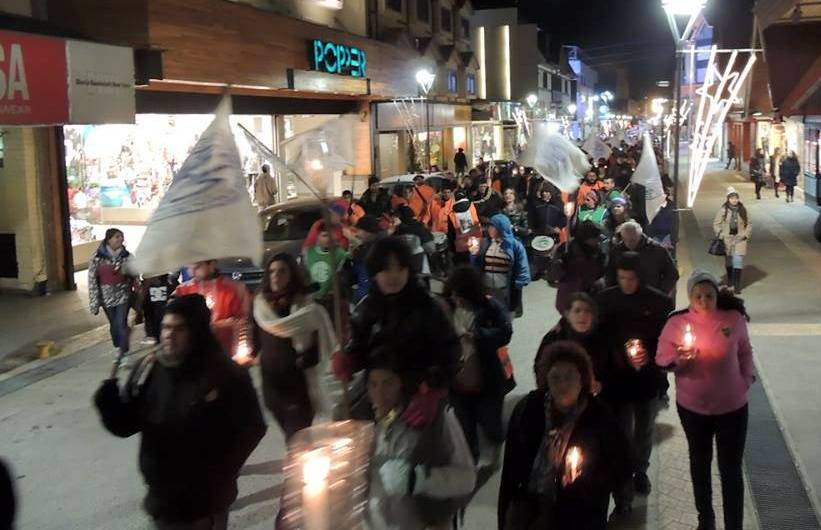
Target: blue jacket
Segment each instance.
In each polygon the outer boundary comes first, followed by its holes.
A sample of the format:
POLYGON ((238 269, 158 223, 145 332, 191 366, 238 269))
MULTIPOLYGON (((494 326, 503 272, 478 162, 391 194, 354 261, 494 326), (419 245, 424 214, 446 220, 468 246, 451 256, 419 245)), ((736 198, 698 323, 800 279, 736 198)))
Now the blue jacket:
MULTIPOLYGON (((531 275, 526 251, 523 245, 513 234, 512 226, 508 217, 503 214, 496 214, 490 218, 489 223, 497 229, 502 237, 501 247, 511 259, 511 285, 519 290, 530 283, 531 275)), ((479 254, 479 263, 484 263, 484 257, 490 244, 490 240, 486 238, 482 242, 479 254)))

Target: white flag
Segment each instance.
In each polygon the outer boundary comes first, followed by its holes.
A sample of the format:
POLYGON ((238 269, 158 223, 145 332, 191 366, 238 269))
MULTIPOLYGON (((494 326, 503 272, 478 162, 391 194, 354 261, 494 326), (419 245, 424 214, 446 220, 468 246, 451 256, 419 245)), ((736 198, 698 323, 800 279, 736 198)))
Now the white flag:
POLYGON ((590 155, 589 156, 593 158, 594 162, 598 161, 600 158, 609 159, 612 152, 611 148, 604 142, 601 139, 596 133, 592 133, 587 139, 581 148, 590 155))
POLYGON ((631 179, 632 182, 644 186, 645 190, 645 212, 649 223, 653 220, 666 201, 666 197, 651 140, 649 133, 645 132, 644 137, 641 158, 631 179))
POLYGON ((261 226, 255 209, 245 188, 239 153, 229 124, 230 102, 226 96, 217 108, 215 118, 200 138, 174 178, 171 185, 150 220, 130 266, 132 273, 150 275, 164 273, 198 261, 231 257, 251 258, 256 265, 261 263, 263 250, 261 226))
POLYGON ((564 192, 573 192, 579 187, 580 179, 590 167, 589 163, 585 155, 580 149, 564 136, 558 133, 547 132, 547 122, 539 122, 535 127, 534 133, 529 140, 527 147, 516 161, 521 165, 535 168, 544 178, 552 183, 564 192))

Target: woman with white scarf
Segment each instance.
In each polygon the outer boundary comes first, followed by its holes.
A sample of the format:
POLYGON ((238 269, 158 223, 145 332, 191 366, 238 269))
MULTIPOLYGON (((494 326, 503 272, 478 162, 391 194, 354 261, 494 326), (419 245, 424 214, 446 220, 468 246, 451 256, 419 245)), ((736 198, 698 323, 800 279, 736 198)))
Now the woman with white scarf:
POLYGON ((287 254, 277 254, 268 260, 260 289, 254 300, 251 333, 254 354, 259 357, 262 378, 264 403, 274 416, 287 440, 298 431, 311 425, 315 416, 329 416, 329 400, 319 378, 326 372, 327 362, 337 345, 330 319, 325 309, 313 301, 311 290, 303 272, 293 257, 287 254))

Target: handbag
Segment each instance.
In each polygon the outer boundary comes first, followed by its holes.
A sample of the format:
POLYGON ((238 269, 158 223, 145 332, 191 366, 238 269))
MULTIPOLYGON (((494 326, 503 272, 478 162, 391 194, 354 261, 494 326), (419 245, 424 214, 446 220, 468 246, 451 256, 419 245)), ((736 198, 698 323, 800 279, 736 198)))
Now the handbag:
POLYGON ((720 233, 711 241, 708 250, 708 254, 716 256, 726 256, 726 245, 720 233))

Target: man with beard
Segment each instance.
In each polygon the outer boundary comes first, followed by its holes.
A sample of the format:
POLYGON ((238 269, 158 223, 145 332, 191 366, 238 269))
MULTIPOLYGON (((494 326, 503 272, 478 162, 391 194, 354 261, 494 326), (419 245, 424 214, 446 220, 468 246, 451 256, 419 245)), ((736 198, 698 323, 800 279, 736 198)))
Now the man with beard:
POLYGON ((210 312, 203 297, 195 294, 177 298, 168 304, 162 321, 161 348, 145 357, 133 370, 121 392, 116 378, 105 380, 94 395, 94 401, 106 430, 123 439, 141 432, 139 466, 148 488, 144 506, 158 530, 222 530, 227 528, 228 510, 237 497, 237 477, 243 464, 262 438, 266 430, 254 387, 246 370, 236 365, 225 353, 210 328, 210 312))

